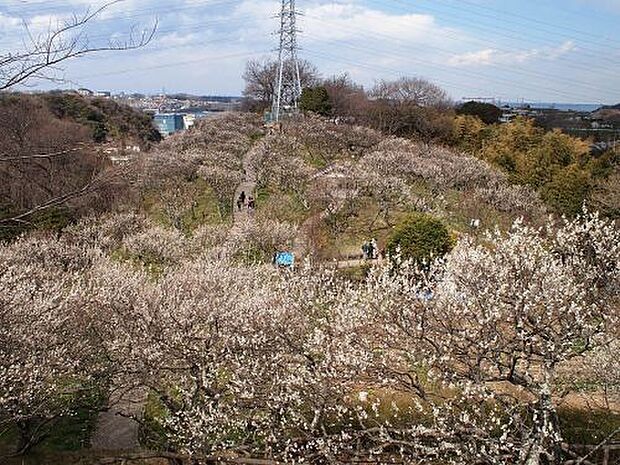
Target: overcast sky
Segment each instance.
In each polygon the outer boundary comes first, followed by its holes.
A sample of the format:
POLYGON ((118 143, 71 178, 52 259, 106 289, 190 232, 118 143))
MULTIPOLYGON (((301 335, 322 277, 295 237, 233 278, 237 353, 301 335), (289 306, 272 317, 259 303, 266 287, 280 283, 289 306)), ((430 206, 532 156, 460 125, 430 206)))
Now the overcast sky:
MULTIPOLYGON (((303 16, 299 19, 301 56, 316 64, 324 76, 348 72, 354 80, 368 87, 377 80, 408 76, 424 77, 444 87, 456 101, 466 97, 495 97, 512 101, 619 103, 620 97, 620 0, 296 0, 303 16)), ((87 30, 91 44, 103 44, 110 38, 121 39, 133 28, 148 28, 157 19, 159 26, 155 39, 144 49, 122 53, 108 53, 77 60, 65 67, 64 76, 71 83, 64 86, 116 91, 159 92, 186 92, 202 94, 240 95, 243 85, 241 75, 247 59, 273 56, 279 0, 126 0, 107 8, 87 30)), ((2 0, 0 7, 0 55, 20 49, 26 38, 24 23, 35 36, 73 13, 80 14, 103 3, 84 0, 2 0)))

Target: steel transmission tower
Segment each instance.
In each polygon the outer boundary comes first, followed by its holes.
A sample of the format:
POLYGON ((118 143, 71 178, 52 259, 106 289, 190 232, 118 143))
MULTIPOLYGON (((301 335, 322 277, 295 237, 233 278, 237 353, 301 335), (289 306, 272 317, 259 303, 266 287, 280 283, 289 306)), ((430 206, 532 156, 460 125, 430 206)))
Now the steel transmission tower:
POLYGON ((272 105, 272 119, 277 122, 281 117, 284 112, 295 112, 298 107, 298 102, 301 95, 301 84, 298 57, 297 29, 296 25, 297 13, 295 5, 295 0, 282 0, 280 16, 278 71, 275 86, 276 84, 272 105))

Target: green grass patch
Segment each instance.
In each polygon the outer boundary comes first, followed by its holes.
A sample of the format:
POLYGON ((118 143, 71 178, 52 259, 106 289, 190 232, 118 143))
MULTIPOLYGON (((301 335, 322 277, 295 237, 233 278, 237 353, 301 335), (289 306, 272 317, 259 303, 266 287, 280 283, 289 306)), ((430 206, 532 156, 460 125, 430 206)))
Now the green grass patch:
POLYGON ((368 275, 370 268, 370 264, 365 264, 363 265, 354 267, 338 269, 336 275, 342 278, 354 282, 360 283, 365 281, 368 275))
MULTIPOLYGON (((198 178, 195 180, 187 183, 180 188, 181 192, 178 202, 185 206, 180 216, 180 224, 183 231, 189 234, 202 225, 212 225, 224 223, 230 219, 232 212, 232 207, 228 204, 224 206, 220 204, 213 190, 203 179, 198 178)), ((163 199, 171 196, 167 194, 152 191, 145 194, 142 200, 142 208, 148 216, 156 222, 167 227, 174 227, 174 221, 166 210, 163 199)))
POLYGON ((168 411, 158 396, 154 392, 150 392, 145 405, 144 416, 144 422, 140 430, 140 441, 141 445, 150 450, 165 450, 167 445, 166 434, 165 430, 161 423, 168 415, 168 411))
POLYGON ((255 143, 262 139, 266 136, 266 133, 263 131, 256 131, 249 134, 250 141, 253 143, 255 143))
POLYGON ((307 163, 312 167, 317 169, 321 169, 325 168, 328 164, 327 158, 325 156, 322 152, 314 150, 308 148, 302 155, 303 160, 307 163))
POLYGON ((268 187, 259 187, 256 192, 257 215, 259 219, 268 220, 274 220, 296 224, 300 224, 307 219, 311 215, 311 211, 305 208, 303 204, 295 194, 281 191, 268 187))
POLYGON ((558 413, 561 430, 565 441, 571 444, 577 444, 594 445, 598 444, 620 427, 620 414, 602 410, 592 410, 560 409, 558 413))

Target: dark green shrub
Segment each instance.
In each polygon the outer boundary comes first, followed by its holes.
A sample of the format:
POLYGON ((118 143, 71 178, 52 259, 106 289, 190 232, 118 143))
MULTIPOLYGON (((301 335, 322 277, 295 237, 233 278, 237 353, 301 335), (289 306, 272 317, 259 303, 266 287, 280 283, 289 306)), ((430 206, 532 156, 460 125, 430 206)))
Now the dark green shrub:
POLYGON ((329 95, 325 87, 321 86, 310 88, 304 88, 300 100, 300 107, 302 111, 316 113, 320 115, 326 116, 330 114, 332 110, 332 106, 329 95))
POLYGON ((449 232, 445 225, 439 220, 425 214, 412 214, 398 224, 389 239, 387 247, 387 252, 393 257, 400 247, 400 257, 403 259, 409 259, 419 262, 427 261, 432 258, 441 257, 450 251, 453 246, 453 242, 449 232))
POLYGON ((502 114, 502 110, 493 104, 473 101, 469 101, 460 106, 457 110, 457 114, 462 115, 471 115, 477 117, 486 124, 493 124, 498 123, 502 114))

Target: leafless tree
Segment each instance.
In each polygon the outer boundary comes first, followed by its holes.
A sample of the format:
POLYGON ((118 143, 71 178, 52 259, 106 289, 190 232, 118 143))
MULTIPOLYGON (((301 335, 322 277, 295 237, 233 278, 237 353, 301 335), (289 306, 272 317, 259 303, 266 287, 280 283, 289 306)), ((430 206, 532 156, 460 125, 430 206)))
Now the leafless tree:
POLYGON ((452 131, 452 124, 451 103, 446 92, 435 84, 420 78, 403 78, 393 81, 379 81, 370 93, 373 103, 368 114, 369 122, 374 127, 390 134, 402 136, 414 136, 426 141, 448 138, 452 131))
POLYGON ((0 202, 9 212, 8 218, 0 218, 0 226, 18 226, 27 223, 29 218, 38 213, 60 206, 76 198, 92 192, 99 183, 101 174, 105 166, 104 160, 92 150, 88 149, 89 130, 79 124, 56 119, 40 100, 30 96, 6 96, 0 100, 0 174, 5 181, 0 187, 0 202))
MULTIPOLYGON (((265 60, 252 60, 248 61, 243 77, 246 83, 244 94, 247 100, 247 107, 251 110, 262 111, 270 106, 274 94, 278 67, 277 61, 270 59, 265 60)), ((319 74, 317 69, 313 64, 306 60, 299 60, 299 71, 302 88, 310 87, 319 83, 319 74)), ((293 66, 285 66, 285 73, 293 73, 293 66)))
POLYGON ((394 81, 379 81, 375 86, 371 93, 374 98, 393 102, 393 103, 414 105, 422 107, 430 107, 445 106, 449 104, 449 99, 445 91, 436 85, 426 80, 419 78, 408 78, 404 77, 394 81))
POLYGON ((368 98, 362 86, 357 85, 347 73, 331 77, 325 80, 323 84, 327 91, 329 96, 333 114, 340 117, 358 117, 364 113, 368 105, 368 98))

